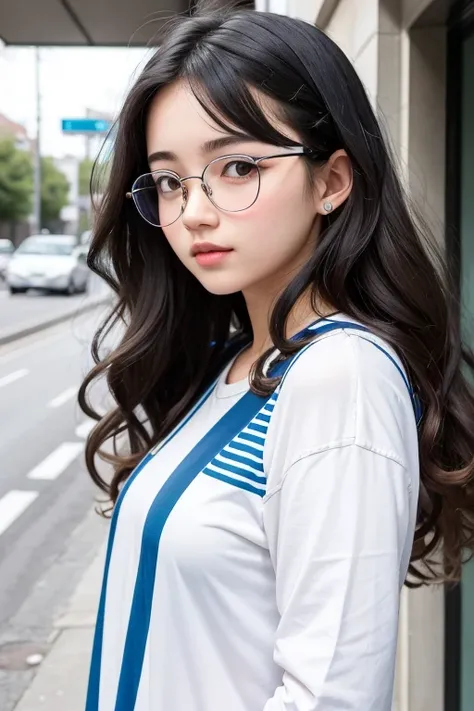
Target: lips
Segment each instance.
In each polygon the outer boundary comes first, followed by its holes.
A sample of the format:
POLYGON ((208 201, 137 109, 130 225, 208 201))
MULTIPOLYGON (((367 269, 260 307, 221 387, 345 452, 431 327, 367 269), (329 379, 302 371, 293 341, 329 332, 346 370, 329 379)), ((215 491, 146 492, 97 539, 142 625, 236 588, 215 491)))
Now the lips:
POLYGON ((214 244, 210 243, 201 243, 199 244, 194 244, 191 249, 192 256, 196 256, 199 254, 204 254, 212 252, 219 252, 219 253, 232 251, 232 248, 229 248, 214 244))

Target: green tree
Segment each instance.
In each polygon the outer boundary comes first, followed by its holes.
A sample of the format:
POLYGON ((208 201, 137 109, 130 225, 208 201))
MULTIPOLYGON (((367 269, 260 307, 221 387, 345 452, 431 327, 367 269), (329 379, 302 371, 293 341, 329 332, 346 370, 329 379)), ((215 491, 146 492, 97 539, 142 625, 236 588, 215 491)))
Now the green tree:
POLYGON ((79 165, 79 195, 84 196, 89 195, 90 189, 90 180, 93 167, 94 163, 91 159, 85 158, 79 165))
POLYGON ((62 208, 68 204, 69 184, 66 177, 55 165, 52 157, 43 157, 41 160, 41 214, 42 222, 46 222, 58 219, 62 208))
POLYGON ((12 138, 0 138, 0 220, 14 223, 27 218, 31 213, 33 201, 33 169, 31 157, 28 153, 17 149, 12 138))

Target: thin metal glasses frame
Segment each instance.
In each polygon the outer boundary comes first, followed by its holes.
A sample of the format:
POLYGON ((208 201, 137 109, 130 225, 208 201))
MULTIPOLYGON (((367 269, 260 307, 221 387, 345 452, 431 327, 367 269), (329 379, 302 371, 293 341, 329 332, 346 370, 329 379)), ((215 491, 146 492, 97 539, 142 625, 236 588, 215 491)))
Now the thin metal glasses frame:
POLYGON ((228 154, 214 159, 207 164, 202 172, 201 176, 188 176, 181 178, 175 171, 164 169, 160 169, 143 174, 136 178, 130 191, 126 193, 126 199, 133 199, 134 204, 139 214, 146 222, 152 226, 157 227, 169 226, 177 221, 183 214, 186 207, 188 195, 188 190, 184 182, 193 179, 200 180, 202 189, 212 204, 221 211, 226 212, 241 212, 246 210, 253 206, 259 197, 261 183, 261 179, 259 165, 261 161, 284 157, 305 156, 310 156, 314 154, 313 150, 303 146, 297 146, 288 148, 287 152, 255 157, 245 154, 228 154), (255 198, 252 203, 244 208, 236 210, 230 210, 223 208, 216 204, 212 197, 212 189, 206 181, 206 174, 210 166, 220 161, 239 158, 254 164, 257 168, 258 174, 258 185, 255 198), (148 176, 152 176, 157 174, 171 176, 180 183, 183 195, 183 200, 180 213, 176 219, 166 225, 161 226, 154 223, 147 219, 139 207, 137 195, 140 191, 150 189, 146 188, 135 187, 140 180, 148 176))

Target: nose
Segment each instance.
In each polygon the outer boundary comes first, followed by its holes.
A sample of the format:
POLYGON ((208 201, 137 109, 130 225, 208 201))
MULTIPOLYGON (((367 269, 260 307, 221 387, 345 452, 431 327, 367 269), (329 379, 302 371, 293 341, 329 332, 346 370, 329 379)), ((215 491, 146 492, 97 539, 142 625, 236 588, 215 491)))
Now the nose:
POLYGON ((216 226, 219 220, 218 211, 208 198, 207 186, 198 178, 187 183, 185 187, 185 206, 182 216, 182 220, 186 228, 190 230, 198 229, 201 226, 216 226))

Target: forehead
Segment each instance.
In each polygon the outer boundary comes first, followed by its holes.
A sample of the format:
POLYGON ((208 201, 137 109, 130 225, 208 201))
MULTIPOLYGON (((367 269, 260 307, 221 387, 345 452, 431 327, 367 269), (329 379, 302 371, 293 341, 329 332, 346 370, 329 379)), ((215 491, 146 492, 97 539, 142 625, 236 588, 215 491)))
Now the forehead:
POLYGON ((202 130, 206 128, 218 130, 218 127, 206 113, 194 96, 188 84, 180 81, 165 87, 159 91, 153 100, 149 113, 147 123, 147 140, 158 132, 164 140, 168 135, 173 136, 184 126, 188 127, 186 133, 191 132, 195 129, 202 130))
MULTIPOLYGON (((164 150, 169 150, 181 155, 196 150, 205 142, 218 136, 226 135, 226 131, 216 123, 200 104, 194 95, 189 85, 183 81, 177 81, 159 91, 152 102, 148 116, 146 130, 146 134, 148 153, 164 150)), ((279 120, 276 115, 277 111, 275 103, 270 99, 255 90, 254 95, 271 124, 286 136, 298 140, 296 132, 279 120)), ((223 116, 223 122, 231 128, 240 132, 245 132, 242 126, 233 126, 227 118, 223 116)))

